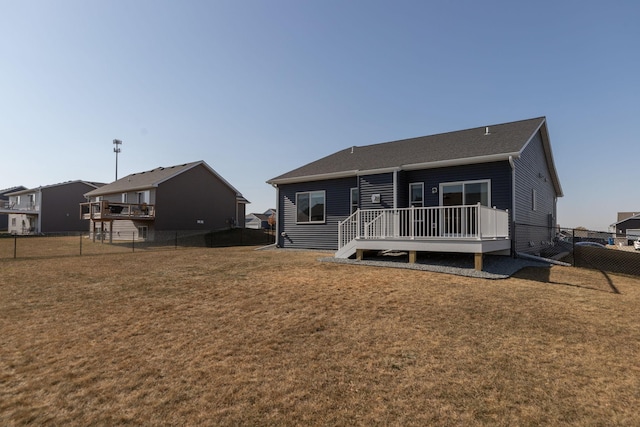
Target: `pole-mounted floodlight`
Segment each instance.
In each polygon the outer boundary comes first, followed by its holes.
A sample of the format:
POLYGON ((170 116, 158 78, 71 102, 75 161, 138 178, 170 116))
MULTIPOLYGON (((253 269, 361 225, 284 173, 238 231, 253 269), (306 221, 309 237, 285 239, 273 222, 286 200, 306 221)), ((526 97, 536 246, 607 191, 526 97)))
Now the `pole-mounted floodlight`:
POLYGON ((113 150, 116 154, 116 158, 115 177, 116 182, 118 178, 118 153, 122 152, 119 146, 122 144, 122 141, 114 138, 113 143, 115 146, 113 150))

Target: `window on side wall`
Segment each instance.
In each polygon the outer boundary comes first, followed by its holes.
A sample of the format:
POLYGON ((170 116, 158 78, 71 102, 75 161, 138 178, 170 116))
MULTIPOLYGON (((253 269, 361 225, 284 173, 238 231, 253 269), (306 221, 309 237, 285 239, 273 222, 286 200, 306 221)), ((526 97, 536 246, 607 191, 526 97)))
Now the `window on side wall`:
POLYGON ((312 192, 304 192, 296 193, 296 219, 297 223, 325 223, 325 191, 314 191, 312 192))
POLYGON ((356 186, 355 188, 351 188, 350 195, 350 203, 351 207, 350 212, 352 214, 356 212, 359 206, 359 190, 356 186))
POLYGON ((532 209, 533 211, 537 211, 537 193, 536 189, 532 189, 532 209))

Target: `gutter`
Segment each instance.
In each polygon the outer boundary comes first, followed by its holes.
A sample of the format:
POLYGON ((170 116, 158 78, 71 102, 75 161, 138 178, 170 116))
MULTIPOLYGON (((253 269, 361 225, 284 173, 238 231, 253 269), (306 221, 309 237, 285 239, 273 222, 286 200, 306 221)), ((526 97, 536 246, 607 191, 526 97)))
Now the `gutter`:
POLYGON ((408 171, 411 170, 428 169, 484 163, 509 160, 511 158, 520 158, 520 152, 514 152, 512 153, 505 153, 483 156, 454 159, 413 164, 408 164, 399 166, 365 170, 352 170, 323 174, 319 174, 269 180, 267 183, 272 185, 277 184, 285 184, 350 177, 366 175, 371 175, 394 172, 404 170, 408 171))

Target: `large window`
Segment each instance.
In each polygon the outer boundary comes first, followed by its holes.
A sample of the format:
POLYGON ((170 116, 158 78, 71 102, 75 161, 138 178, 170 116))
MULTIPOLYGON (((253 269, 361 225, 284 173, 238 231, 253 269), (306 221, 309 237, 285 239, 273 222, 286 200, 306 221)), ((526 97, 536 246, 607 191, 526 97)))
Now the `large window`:
POLYGON ((410 206, 415 207, 424 207, 424 183, 410 183, 409 186, 410 206))
POLYGON ((490 181, 475 181, 440 184, 441 204, 443 206, 475 205, 479 203, 484 206, 490 206, 490 181))
POLYGON ((325 191, 315 191, 313 192, 308 192, 296 193, 297 223, 325 223, 325 191))
POLYGON ((353 188, 351 188, 350 196, 351 214, 355 213, 357 211, 359 204, 359 191, 357 187, 353 188))

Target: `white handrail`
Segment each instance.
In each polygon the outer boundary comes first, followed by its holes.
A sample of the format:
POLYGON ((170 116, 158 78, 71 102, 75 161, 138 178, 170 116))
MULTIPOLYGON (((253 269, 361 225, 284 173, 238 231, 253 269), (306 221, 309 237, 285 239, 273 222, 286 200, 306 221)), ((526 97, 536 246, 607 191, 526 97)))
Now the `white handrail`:
POLYGON ((423 207, 416 207, 393 209, 358 210, 338 225, 338 241, 340 249, 355 238, 369 239, 427 239, 431 238, 446 239, 497 239, 509 237, 509 222, 508 211, 478 205, 423 207))

